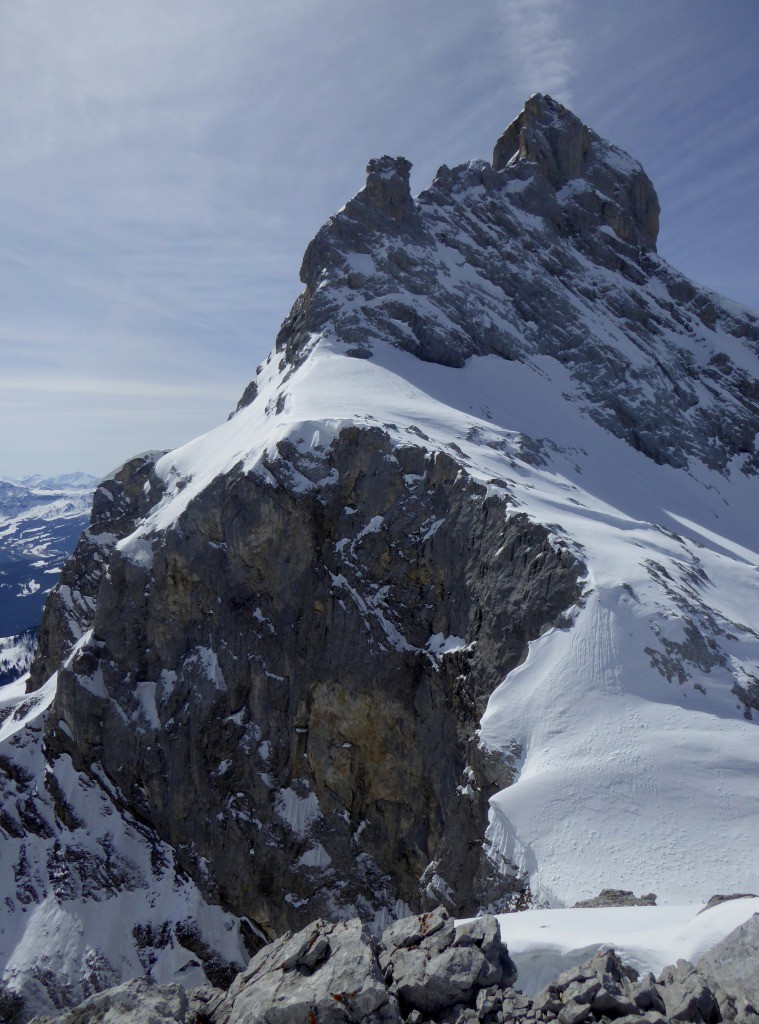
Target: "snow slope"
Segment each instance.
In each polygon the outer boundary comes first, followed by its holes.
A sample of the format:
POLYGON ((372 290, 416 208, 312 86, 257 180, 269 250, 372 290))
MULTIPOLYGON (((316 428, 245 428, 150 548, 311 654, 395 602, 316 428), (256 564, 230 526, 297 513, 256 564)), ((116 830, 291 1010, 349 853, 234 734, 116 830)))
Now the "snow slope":
POLYGON ((9 637, 0 637, 0 686, 15 681, 23 675, 27 673, 33 658, 35 643, 35 631, 31 630, 20 635, 9 637))
POLYGON ((36 477, 18 481, 0 481, 0 635, 12 636, 38 627, 45 598, 57 581, 62 565, 73 549, 80 534, 87 524, 96 480, 84 474, 69 474, 63 477, 44 480, 36 477))

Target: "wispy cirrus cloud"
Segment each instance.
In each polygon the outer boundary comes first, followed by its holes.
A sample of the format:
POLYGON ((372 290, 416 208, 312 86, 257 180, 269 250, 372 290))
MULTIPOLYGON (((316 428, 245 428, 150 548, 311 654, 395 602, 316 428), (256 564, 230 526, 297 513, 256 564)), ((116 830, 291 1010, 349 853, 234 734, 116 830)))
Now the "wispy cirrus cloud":
POLYGON ((566 0, 500 0, 498 7, 502 22, 503 39, 507 55, 505 70, 517 88, 521 88, 526 96, 538 91, 550 94, 568 106, 572 106, 573 98, 571 88, 575 70, 575 48, 572 34, 565 23, 568 12, 566 0))
POLYGON ((42 395, 93 397, 108 396, 109 401, 133 397, 170 400, 179 399, 223 400, 228 398, 228 389, 225 385, 201 380, 193 384, 151 380, 143 376, 132 378, 100 376, 81 376, 70 374, 64 377, 42 373, 14 372, 4 375, 0 388, 0 395, 5 391, 14 396, 29 394, 42 395))

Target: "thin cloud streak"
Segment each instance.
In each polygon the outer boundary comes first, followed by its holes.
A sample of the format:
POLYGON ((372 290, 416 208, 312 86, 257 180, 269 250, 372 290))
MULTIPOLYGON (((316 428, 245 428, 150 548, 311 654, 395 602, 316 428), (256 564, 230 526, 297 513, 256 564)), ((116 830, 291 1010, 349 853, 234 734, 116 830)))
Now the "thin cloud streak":
POLYGON ((571 108, 573 100, 571 89, 574 64, 574 43, 561 22, 568 6, 561 0, 501 0, 500 8, 505 30, 504 42, 508 48, 515 83, 528 95, 537 92, 548 93, 571 108))
POLYGON ((4 374, 0 387, 0 392, 69 395, 108 397, 141 397, 175 399, 196 398, 210 398, 227 399, 229 394, 228 387, 204 382, 193 385, 177 383, 156 382, 143 378, 132 379, 101 377, 84 378, 77 376, 65 377, 34 374, 10 373, 4 374))

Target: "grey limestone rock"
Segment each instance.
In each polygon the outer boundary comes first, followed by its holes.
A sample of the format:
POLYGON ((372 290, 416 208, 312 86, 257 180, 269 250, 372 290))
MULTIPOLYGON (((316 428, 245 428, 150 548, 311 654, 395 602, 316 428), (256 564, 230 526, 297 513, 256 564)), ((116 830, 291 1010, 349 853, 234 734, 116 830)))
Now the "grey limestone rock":
POLYGON ((656 906, 656 894, 650 893, 637 897, 630 890, 604 889, 595 897, 575 903, 575 908, 589 908, 623 906, 656 906))
POLYGON ((38 634, 37 651, 32 667, 28 690, 33 691, 41 687, 69 653, 71 648, 91 625, 100 583, 107 566, 109 554, 116 542, 133 531, 140 518, 159 500, 163 486, 154 472, 155 461, 165 452, 146 452, 129 460, 113 474, 102 481, 95 490, 89 525, 82 535, 73 555, 65 564, 59 581, 46 603, 38 634))
POLYGON ((638 1010, 644 1013, 653 1012, 663 1014, 667 1011, 655 980, 654 975, 647 971, 644 975, 628 984, 627 991, 630 998, 635 1004, 638 1010))
MULTIPOLYGON (((307 929, 294 936, 287 933, 258 953, 245 971, 239 975, 228 992, 229 1024, 302 1024, 309 1021, 327 1024, 382 1024, 401 1024, 396 999, 388 992, 376 961, 371 939, 359 920, 335 924, 317 920, 307 929)), ((213 1024, 222 1024, 218 1014, 211 1017, 213 1024)))
POLYGON ((33 1018, 31 1024, 109 1024, 157 1024, 161 1022, 174 1022, 178 1024, 195 1024, 195 1014, 190 1012, 187 994, 181 986, 176 984, 159 985, 147 978, 138 978, 94 995, 67 1012, 53 1018, 45 1017, 33 1018))
POLYGON ((226 991, 204 986, 186 994, 177 986, 138 979, 97 994, 59 1017, 38 1019, 37 1024, 115 1024, 128 1020, 148 1024, 171 1020, 177 1024, 366 1024, 549 1024, 557 1019, 562 1024, 620 1022, 646 1024, 717 1024, 721 1021, 754 1024, 759 1019, 745 997, 755 973, 755 947, 744 933, 697 968, 683 960, 665 969, 657 981, 650 973, 640 976, 612 950, 602 950, 584 964, 563 973, 532 1000, 512 987, 517 977, 495 919, 487 916, 456 926, 443 907, 431 912, 399 920, 386 929, 378 945, 358 919, 337 924, 318 919, 296 934, 288 932, 259 951, 226 991), (731 966, 731 994, 707 974, 711 963, 731 966))
POLYGON ((194 1017, 196 1024, 227 1024, 231 1011, 231 1005, 225 990, 206 986, 193 989, 188 992, 188 1007, 191 1021, 194 1017))
POLYGON ((588 1003, 569 1001, 564 1004, 558 1014, 558 1019, 561 1024, 578 1024, 591 1016, 591 1007, 588 1003))
POLYGON ((496 144, 493 156, 493 168, 497 171, 522 161, 535 162, 555 190, 560 190, 572 180, 583 178, 594 186, 591 209, 584 209, 611 226, 620 237, 649 249, 655 248, 659 224, 659 202, 653 186, 641 166, 620 150, 603 140, 569 111, 550 97, 536 94, 526 102, 524 110, 507 128, 496 144))
POLYGON ((675 965, 665 968, 659 978, 659 983, 666 1010, 667 1017, 675 1021, 687 1021, 696 1024, 714 1024, 722 1018, 716 997, 703 976, 690 962, 680 959, 675 965))
POLYGON ((367 167, 367 181, 361 197, 371 208, 387 215, 397 221, 401 221, 413 214, 414 206, 409 185, 411 163, 403 157, 392 158, 386 156, 370 161, 367 167))
POLYGON ((701 975, 718 985, 732 996, 752 1006, 759 1014, 759 914, 755 914, 705 953, 698 962, 697 968, 701 975))
POLYGON ((108 550, 91 619, 92 635, 59 670, 59 685, 45 740, 53 757, 69 753, 77 769, 89 774, 96 763, 139 818, 176 849, 178 861, 210 899, 251 920, 268 937, 303 925, 313 915, 394 913, 398 899, 416 910, 439 903, 430 874, 443 882, 450 910, 470 914, 521 889, 516 871, 494 870, 482 845, 490 796, 510 780, 511 764, 478 746, 476 730, 489 695, 537 636, 579 599, 580 562, 546 530, 511 509, 508 497, 472 481, 452 456, 431 456, 413 442, 397 447, 382 429, 345 428, 329 447, 300 451, 284 443, 264 475, 232 471, 191 502, 174 527, 149 539, 150 562, 136 561, 114 544, 108 550), (434 635, 461 637, 458 650, 438 655, 428 645, 434 635), (155 704, 142 701, 146 680, 155 704))
POLYGON ((440 932, 446 937, 440 940, 447 946, 453 942, 454 934, 454 924, 445 908, 439 906, 429 912, 416 916, 405 917, 393 923, 383 932, 381 945, 384 950, 395 950, 407 947, 415 947, 440 932))
POLYGON ((489 915, 456 927, 442 907, 435 912, 399 922, 387 929, 382 935, 380 961, 387 981, 403 1007, 429 1013, 435 1013, 455 1004, 475 1005, 481 991, 489 991, 488 1000, 493 998, 492 986, 510 986, 516 981, 517 973, 506 948, 501 942, 497 920, 489 915))

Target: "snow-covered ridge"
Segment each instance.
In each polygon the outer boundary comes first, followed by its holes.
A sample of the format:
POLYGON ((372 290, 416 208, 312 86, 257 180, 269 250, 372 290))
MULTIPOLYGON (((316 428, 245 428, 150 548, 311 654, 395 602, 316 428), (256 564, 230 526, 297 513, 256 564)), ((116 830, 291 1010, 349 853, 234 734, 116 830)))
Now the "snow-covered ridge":
POLYGON ((759 546, 755 524, 756 480, 735 469, 728 476, 703 467, 690 473, 653 463, 585 416, 568 371, 546 356, 524 365, 490 356, 470 359, 461 370, 421 363, 410 355, 377 344, 371 361, 349 359, 323 339, 287 383, 288 405, 277 417, 265 413, 279 382, 275 374, 254 403, 216 431, 163 458, 157 471, 188 482, 168 495, 121 546, 127 555, 144 537, 169 528, 214 479, 242 461, 254 473, 285 437, 307 452, 318 429, 327 440, 348 423, 368 427, 380 422, 396 444, 414 443, 455 456, 473 478, 506 491, 514 503, 576 550, 589 569, 584 603, 569 631, 556 630, 532 644, 529 659, 494 692, 482 724, 482 742, 505 751, 515 740, 527 753, 517 782, 493 800, 492 843, 529 873, 537 897, 563 905, 595 894, 603 880, 642 892, 652 888, 667 902, 709 897, 716 889, 759 887, 751 851, 759 841, 759 802, 755 793, 759 660, 759 546), (727 861, 716 853, 726 842, 732 854, 727 861))

